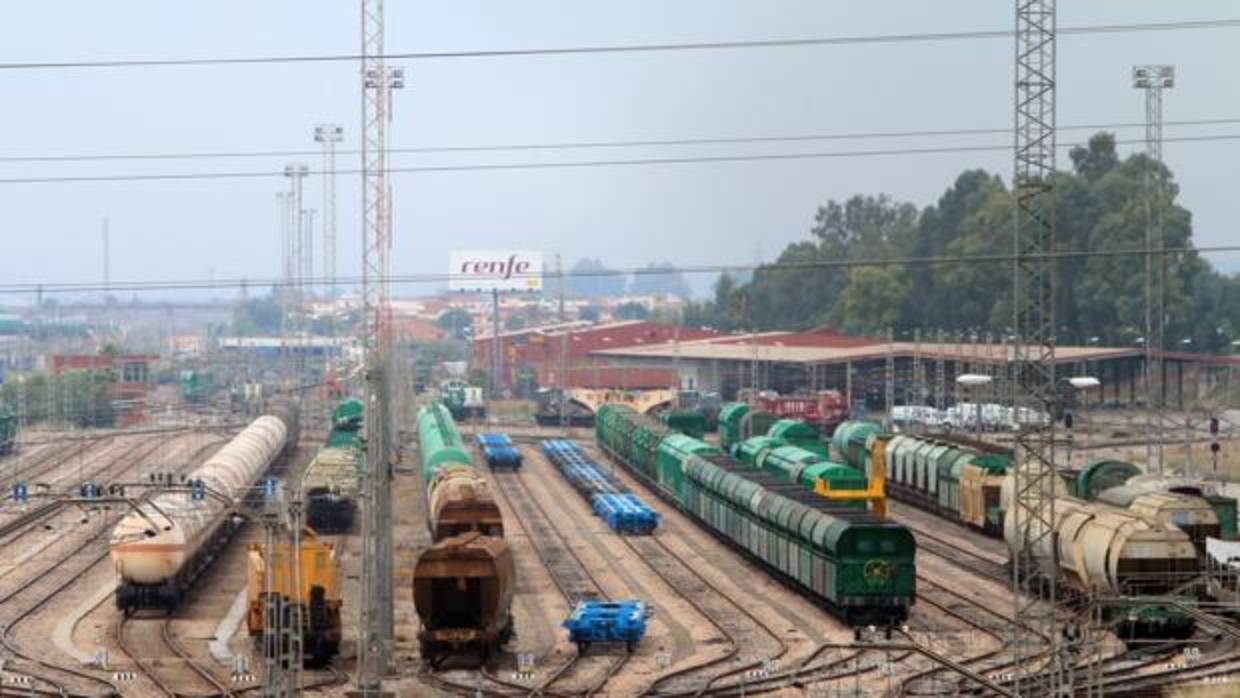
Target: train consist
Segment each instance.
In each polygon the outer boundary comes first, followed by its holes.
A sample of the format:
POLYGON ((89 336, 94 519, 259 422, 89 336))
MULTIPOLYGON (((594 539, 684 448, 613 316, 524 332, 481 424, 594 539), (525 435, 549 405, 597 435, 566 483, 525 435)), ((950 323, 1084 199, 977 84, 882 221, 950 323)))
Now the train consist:
POLYGON ((360 483, 360 470, 364 457, 360 435, 363 418, 363 406, 361 401, 352 398, 340 401, 331 414, 331 425, 326 442, 303 472, 301 486, 306 508, 306 520, 310 527, 319 533, 330 534, 348 533, 352 528, 357 509, 357 500, 360 483))
MULTIPOLYGON (((849 623, 890 625, 904 621, 915 600, 915 540, 907 527, 877 518, 866 510, 843 506, 806 490, 802 484, 754 468, 724 454, 710 444, 671 431, 665 425, 621 405, 607 404, 598 410, 595 433, 600 446, 619 463, 715 535, 849 623)), ((721 431, 727 418, 721 414, 721 431)))
POLYGON ((430 519, 428 523, 434 542, 416 561, 412 593, 422 627, 418 637, 423 659, 434 666, 450 655, 473 653, 483 661, 513 634, 511 607, 515 584, 515 565, 512 551, 503 536, 502 515, 489 490, 487 478, 473 466, 473 460, 457 432, 448 409, 436 402, 420 408, 416 418, 422 476, 427 486, 430 519))
MULTIPOLYGON (((1193 538, 1220 530, 1208 525, 1210 505, 1204 500, 1186 495, 1135 495, 1118 489, 1138 471, 1133 465, 1124 477, 1114 462, 1099 462, 1074 475, 1074 479, 1056 478, 1055 557, 1043 549, 1044 559, 1058 559, 1059 570, 1046 570, 1081 595, 1101 593, 1109 596, 1174 595, 1202 569, 1193 538), (1085 494, 1092 502, 1073 495, 1085 494)), ((1007 511, 1012 496, 1014 463, 1010 453, 1000 450, 987 452, 977 444, 965 444, 933 438, 884 433, 876 423, 856 421, 840 424, 831 442, 838 456, 853 467, 882 467, 886 470, 891 496, 995 537, 1003 536, 1013 554, 1024 546, 1007 511)), ((1129 637, 1183 637, 1195 627, 1191 616, 1166 605, 1138 604, 1108 607, 1108 615, 1121 633, 1129 637)))
POLYGON ((553 439, 543 441, 541 447, 548 460, 557 468, 569 483, 586 501, 594 512, 614 531, 639 535, 649 535, 657 528, 660 516, 621 482, 596 463, 572 440, 553 439))
MULTIPOLYGON (((283 541, 273 546, 271 565, 267 559, 264 545, 250 544, 247 554, 247 631, 258 642, 263 643, 265 627, 277 613, 282 625, 290 628, 298 619, 302 627, 303 664, 308 668, 324 667, 338 652, 342 635, 340 578, 335 546, 318 538, 313 531, 304 530, 296 553, 291 544, 283 541), (299 551, 300 568, 296 572, 291 564, 299 551)), ((278 647, 264 647, 263 656, 277 656, 278 647)))
POLYGON ((127 614, 139 609, 172 609, 179 605, 190 585, 210 563, 219 549, 239 526, 241 519, 232 515, 235 506, 245 498, 258 478, 296 442, 298 424, 295 409, 277 409, 257 419, 188 476, 187 481, 194 484, 179 491, 159 493, 137 504, 136 510, 123 518, 113 529, 110 540, 110 553, 119 581, 116 593, 116 606, 127 614))

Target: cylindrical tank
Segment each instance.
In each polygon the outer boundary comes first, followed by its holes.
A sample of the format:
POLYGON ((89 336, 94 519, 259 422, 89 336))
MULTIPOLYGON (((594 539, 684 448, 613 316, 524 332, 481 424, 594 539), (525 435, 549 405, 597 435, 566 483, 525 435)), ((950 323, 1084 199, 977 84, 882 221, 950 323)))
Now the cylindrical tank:
POLYGON ((192 558, 228 507, 243 497, 246 491, 281 452, 288 432, 284 419, 268 414, 257 419, 186 478, 190 482, 202 480, 204 487, 219 497, 209 495, 198 501, 193 500, 189 492, 171 492, 157 495, 120 520, 111 534, 110 551, 116 571, 122 582, 145 585, 162 584, 174 579, 187 560, 192 558))
POLYGON ((437 471, 428 487, 428 512, 433 540, 437 541, 474 530, 495 537, 503 537, 503 522, 500 510, 489 489, 488 481, 470 466, 452 464, 444 466, 437 471))
POLYGON ((511 549, 504 539, 469 533, 447 538, 434 544, 419 557, 414 569, 413 596, 416 610, 421 620, 419 636, 423 658, 432 662, 443 655, 468 649, 476 650, 485 655, 502 644, 512 633, 511 606, 515 582, 515 565, 511 549))

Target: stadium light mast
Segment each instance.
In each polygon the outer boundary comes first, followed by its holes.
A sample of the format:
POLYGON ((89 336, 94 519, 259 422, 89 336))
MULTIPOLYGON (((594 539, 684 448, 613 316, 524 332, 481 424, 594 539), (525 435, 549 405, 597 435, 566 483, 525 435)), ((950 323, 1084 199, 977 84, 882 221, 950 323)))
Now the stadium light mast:
POLYGON ((343 127, 338 124, 319 124, 314 127, 314 140, 322 146, 323 193, 322 215, 323 245, 322 255, 323 261, 323 273, 327 287, 327 299, 336 299, 337 266, 336 187, 336 144, 343 141, 343 127))
POLYGON ((391 404, 391 315, 389 289, 391 238, 391 192, 387 177, 388 163, 387 140, 391 116, 391 92, 404 86, 404 70, 384 64, 384 0, 361 0, 361 73, 362 275, 363 347, 366 381, 366 467, 364 476, 363 575, 358 656, 357 693, 369 696, 385 695, 381 679, 392 671, 393 639, 393 568, 391 494, 397 420, 391 404))
POLYGON ((1014 156, 1014 347, 1016 438, 1015 488, 1008 516, 1013 516, 1018 548, 1012 553, 1012 589, 1018 666, 1027 671, 1016 679, 1018 695, 1044 697, 1071 694, 1073 681, 1058 650, 1057 591, 1055 582, 1056 548, 1054 544, 1055 488, 1054 420, 1050 418, 1057 396, 1055 378, 1055 266, 1051 256, 1055 251, 1056 63, 1056 0, 1016 0, 1015 27, 1014 156), (1038 664, 1040 635, 1055 644, 1046 664, 1038 664), (1021 419, 1021 406, 1029 408, 1030 418, 1021 419))
POLYGON ((1162 227, 1161 204, 1153 202, 1158 195, 1153 169, 1162 162, 1162 90, 1174 88, 1175 70, 1172 65, 1139 65, 1132 68, 1132 83, 1134 88, 1145 91, 1145 140, 1146 154, 1152 162, 1145 175, 1146 201, 1145 270, 1145 292, 1146 296, 1144 349, 1147 432, 1146 443, 1147 467, 1157 462, 1157 472, 1163 472, 1164 451, 1163 438, 1163 393, 1162 354, 1164 346, 1166 257, 1160 252, 1164 244, 1162 227))

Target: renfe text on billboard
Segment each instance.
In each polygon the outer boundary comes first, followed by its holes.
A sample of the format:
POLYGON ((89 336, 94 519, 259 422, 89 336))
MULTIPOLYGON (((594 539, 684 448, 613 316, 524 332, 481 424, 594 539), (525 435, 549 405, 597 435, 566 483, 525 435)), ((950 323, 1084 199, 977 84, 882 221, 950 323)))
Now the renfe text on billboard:
POLYGON ((481 251, 451 251, 450 256, 450 289, 454 291, 515 291, 536 292, 542 290, 542 277, 543 261, 541 252, 512 250, 485 250, 481 251))

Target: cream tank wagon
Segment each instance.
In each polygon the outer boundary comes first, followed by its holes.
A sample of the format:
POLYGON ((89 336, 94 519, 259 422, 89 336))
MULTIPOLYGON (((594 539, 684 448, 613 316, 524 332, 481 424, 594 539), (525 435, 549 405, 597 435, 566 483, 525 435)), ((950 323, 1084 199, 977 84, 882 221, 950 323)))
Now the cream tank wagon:
POLYGON ((200 483, 206 495, 196 500, 185 490, 160 493, 138 503, 135 509, 116 525, 110 538, 110 553, 118 578, 116 597, 117 607, 127 613, 146 608, 170 609, 176 607, 193 581, 213 560, 218 550, 236 530, 241 520, 231 513, 258 479, 289 446, 296 443, 297 426, 295 412, 274 409, 271 414, 259 417, 187 477, 189 483, 200 483))

